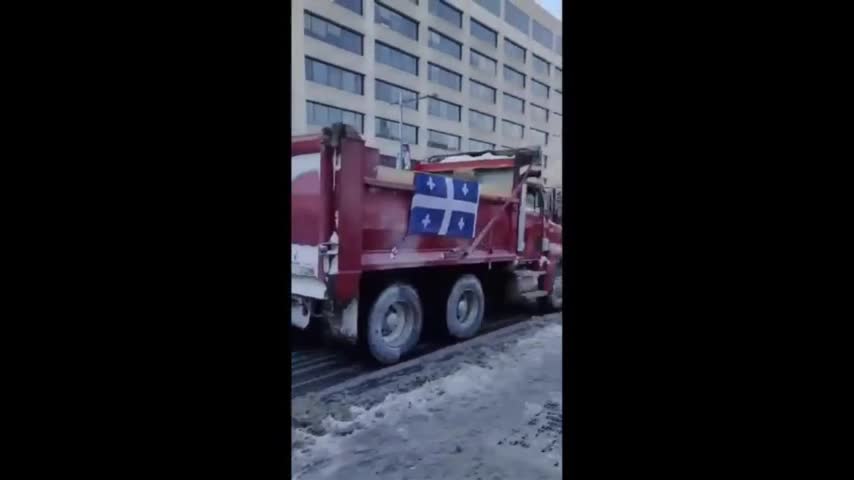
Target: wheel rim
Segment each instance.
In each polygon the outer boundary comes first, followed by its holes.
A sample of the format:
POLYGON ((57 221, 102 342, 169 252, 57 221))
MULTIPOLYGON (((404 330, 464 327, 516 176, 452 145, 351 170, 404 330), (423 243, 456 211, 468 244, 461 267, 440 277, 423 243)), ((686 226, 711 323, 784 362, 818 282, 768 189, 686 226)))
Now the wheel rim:
POLYGON ((462 326, 470 325, 478 316, 482 306, 479 298, 471 289, 463 292, 457 302, 456 315, 457 322, 462 326))
POLYGON ((386 310, 381 329, 381 335, 384 342, 390 346, 397 347, 401 345, 405 342, 412 330, 414 323, 414 309, 408 304, 401 302, 395 302, 386 310))

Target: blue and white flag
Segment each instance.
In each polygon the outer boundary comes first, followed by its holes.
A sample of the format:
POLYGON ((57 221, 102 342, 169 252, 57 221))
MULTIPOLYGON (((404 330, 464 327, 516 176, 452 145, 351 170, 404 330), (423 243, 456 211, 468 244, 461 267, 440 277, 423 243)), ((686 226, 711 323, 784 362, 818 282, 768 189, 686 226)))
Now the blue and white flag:
POLYGON ((479 186, 477 182, 454 179, 444 176, 421 173, 414 173, 414 193, 410 211, 409 234, 428 234, 466 238, 474 238, 479 201, 479 186))

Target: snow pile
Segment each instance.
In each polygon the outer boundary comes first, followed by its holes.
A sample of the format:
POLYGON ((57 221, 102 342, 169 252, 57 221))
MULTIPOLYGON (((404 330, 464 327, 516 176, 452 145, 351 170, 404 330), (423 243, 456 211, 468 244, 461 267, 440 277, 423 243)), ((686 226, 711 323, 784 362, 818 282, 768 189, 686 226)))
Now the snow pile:
MULTIPOLYGON (((532 467, 531 451, 514 450, 498 453, 493 451, 502 439, 519 430, 511 427, 524 424, 543 409, 543 402, 561 402, 560 363, 562 326, 550 325, 506 348, 503 352, 495 351, 473 363, 464 363, 452 374, 430 381, 410 391, 390 394, 369 409, 351 405, 344 421, 328 416, 321 421, 325 435, 315 436, 300 428, 295 429, 295 441, 292 450, 293 464, 292 479, 338 478, 344 471, 348 477, 360 479, 362 475, 383 478, 416 478, 415 473, 439 475, 433 478, 463 478, 463 470, 483 474, 492 473, 509 478, 542 478, 545 463, 557 465, 560 452, 546 454, 532 467)), ((547 474, 559 474, 559 469, 552 469, 547 474)))
POLYGON ((457 156, 453 156, 442 159, 439 163, 449 163, 464 162, 482 160, 509 159, 511 159, 514 157, 503 156, 499 156, 488 153, 486 153, 479 156, 461 155, 457 156))

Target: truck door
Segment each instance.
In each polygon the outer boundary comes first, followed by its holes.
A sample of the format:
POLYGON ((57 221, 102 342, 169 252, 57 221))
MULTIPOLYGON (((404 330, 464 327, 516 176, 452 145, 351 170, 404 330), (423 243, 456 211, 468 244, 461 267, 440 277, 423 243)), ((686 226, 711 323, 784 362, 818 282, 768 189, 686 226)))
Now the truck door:
POLYGON ((542 254, 543 244, 544 216, 544 202, 542 190, 532 185, 528 185, 526 195, 524 207, 526 211, 525 224, 525 243, 522 255, 525 259, 539 259, 542 254))

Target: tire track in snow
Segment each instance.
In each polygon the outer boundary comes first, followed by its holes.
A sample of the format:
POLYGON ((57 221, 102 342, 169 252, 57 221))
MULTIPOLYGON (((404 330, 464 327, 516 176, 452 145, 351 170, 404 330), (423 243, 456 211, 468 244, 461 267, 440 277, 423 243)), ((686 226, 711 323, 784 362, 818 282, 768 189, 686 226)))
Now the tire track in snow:
MULTIPOLYGON (((364 355, 342 346, 337 347, 318 347, 309 341, 308 345, 297 340, 296 345, 292 340, 291 345, 294 350, 291 355, 291 399, 331 387, 369 373, 376 372, 389 367, 377 365, 373 360, 364 355)), ((478 336, 516 324, 531 318, 533 313, 527 311, 521 312, 513 312, 494 315, 492 319, 484 319, 484 324, 478 336)), ((419 345, 407 361, 456 344, 450 342, 428 341, 419 345)))

